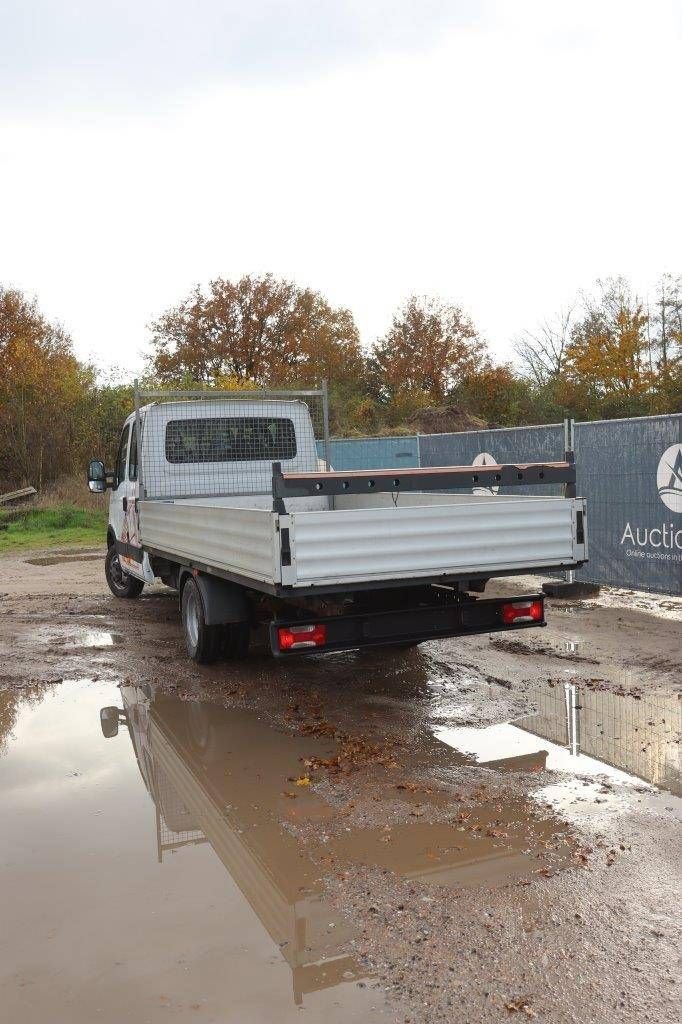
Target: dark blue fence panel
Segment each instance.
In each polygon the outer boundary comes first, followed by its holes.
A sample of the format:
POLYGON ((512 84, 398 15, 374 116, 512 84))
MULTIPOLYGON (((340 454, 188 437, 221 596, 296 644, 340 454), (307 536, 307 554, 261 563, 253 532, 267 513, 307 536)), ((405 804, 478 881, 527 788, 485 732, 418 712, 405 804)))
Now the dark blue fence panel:
MULTIPOLYGON (((466 465, 472 464, 476 458, 485 455, 492 456, 491 460, 498 463, 535 462, 555 461, 564 458, 564 424, 548 425, 435 435, 423 435, 419 437, 421 466, 466 465)), ((505 487, 502 493, 548 494, 561 493, 560 485, 545 487, 505 487)))
MULTIPOLYGON (((333 468, 337 470, 393 468, 413 468, 419 466, 418 442, 415 436, 402 437, 335 439, 330 442, 330 461, 333 468)), ((324 459, 324 442, 318 440, 317 445, 319 457, 324 459)))
POLYGON ((682 594, 682 415, 669 415, 647 418, 580 423, 575 425, 575 443, 578 474, 578 492, 588 499, 589 564, 576 575, 580 579, 672 594, 682 594))

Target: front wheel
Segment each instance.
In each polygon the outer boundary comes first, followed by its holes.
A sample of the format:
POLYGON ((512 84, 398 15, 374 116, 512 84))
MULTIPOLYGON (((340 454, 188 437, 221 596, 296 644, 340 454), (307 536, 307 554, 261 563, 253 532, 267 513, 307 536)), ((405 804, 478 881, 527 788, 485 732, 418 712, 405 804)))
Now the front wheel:
POLYGON ((114 596, 121 598, 137 598, 143 590, 144 582, 125 572, 122 568, 115 546, 111 545, 108 549, 105 561, 105 576, 109 587, 114 596))

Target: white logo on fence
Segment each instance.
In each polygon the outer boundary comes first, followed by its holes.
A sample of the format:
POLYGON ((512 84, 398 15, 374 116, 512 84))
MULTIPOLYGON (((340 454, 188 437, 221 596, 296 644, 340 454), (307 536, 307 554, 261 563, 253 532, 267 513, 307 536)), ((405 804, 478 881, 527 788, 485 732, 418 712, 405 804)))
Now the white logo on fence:
POLYGON ((657 476, 658 494, 665 505, 674 512, 682 513, 682 444, 678 443, 670 446, 662 455, 658 465, 657 476))
MULTIPOLYGON (((473 459, 472 466, 491 466, 498 465, 495 458, 487 452, 482 452, 473 459)), ((497 494, 499 490, 499 486, 495 485, 489 488, 487 487, 473 487, 473 494, 478 495, 486 495, 497 494)))

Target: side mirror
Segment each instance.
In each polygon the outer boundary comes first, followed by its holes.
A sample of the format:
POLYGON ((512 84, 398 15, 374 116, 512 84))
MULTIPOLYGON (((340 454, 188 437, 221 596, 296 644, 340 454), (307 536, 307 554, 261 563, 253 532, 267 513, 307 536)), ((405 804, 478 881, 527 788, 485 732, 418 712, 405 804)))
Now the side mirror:
POLYGON ((119 709, 113 705, 100 709, 100 722, 102 733, 105 738, 112 738, 118 736, 119 722, 119 709))
POLYGON ((103 462, 96 460, 91 460, 88 467, 88 482, 89 490, 94 493, 101 493, 105 492, 107 485, 105 468, 103 462))

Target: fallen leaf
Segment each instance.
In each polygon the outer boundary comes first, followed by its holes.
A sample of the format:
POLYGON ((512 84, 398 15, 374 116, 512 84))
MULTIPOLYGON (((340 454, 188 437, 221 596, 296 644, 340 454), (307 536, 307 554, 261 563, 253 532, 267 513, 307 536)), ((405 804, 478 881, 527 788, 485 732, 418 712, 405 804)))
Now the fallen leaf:
POLYGON ((519 997, 504 1003, 505 1007, 510 1013, 520 1012, 530 1018, 536 1017, 537 1015, 530 1005, 527 999, 523 997, 519 997))

